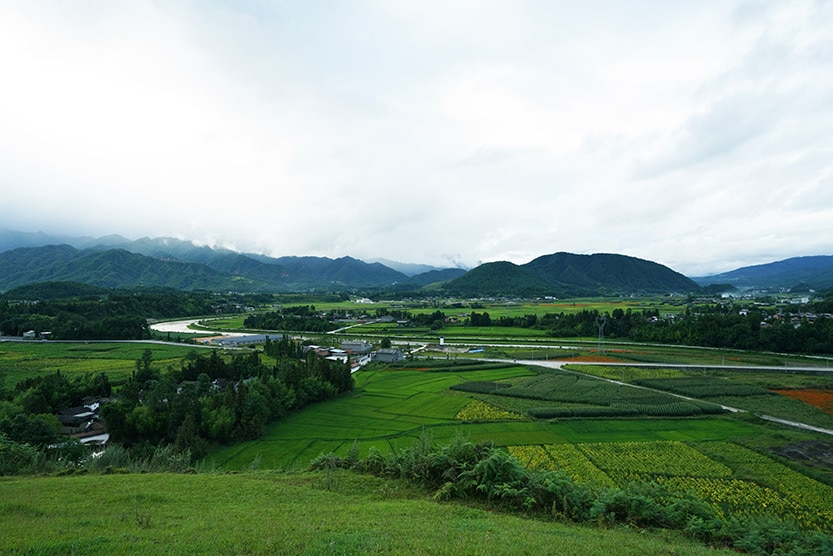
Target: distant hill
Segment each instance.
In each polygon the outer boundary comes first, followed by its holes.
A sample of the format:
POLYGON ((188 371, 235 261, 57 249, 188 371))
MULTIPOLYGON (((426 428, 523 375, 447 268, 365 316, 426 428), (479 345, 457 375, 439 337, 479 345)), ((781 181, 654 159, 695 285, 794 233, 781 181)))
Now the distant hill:
POLYGON ((470 297, 510 295, 515 296, 530 296, 545 295, 554 293, 553 288, 544 278, 525 268, 509 262, 501 261, 482 264, 458 278, 453 280, 445 285, 444 289, 450 293, 470 297))
POLYGON ((741 289, 751 289, 770 290, 791 289, 799 285, 804 285, 816 290, 821 290, 833 287, 833 256, 824 256, 815 256, 796 257, 765 264, 744 267, 728 272, 709 276, 692 278, 698 283, 704 285, 716 283, 728 284, 741 289))
MULTIPOLYGON (((145 254, 99 245, 85 249, 77 249, 67 244, 17 248, 0 253, 0 292, 36 282, 67 281, 107 288, 140 287, 167 287, 183 290, 288 292, 293 291, 342 291, 350 289, 380 288, 399 291, 418 290, 427 286, 455 295, 475 296, 571 296, 646 293, 688 292, 699 289, 695 283, 670 269, 656 263, 621 255, 579 255, 564 253, 542 256, 524 265, 502 262, 488 263, 466 272, 460 269, 433 270, 411 277, 378 263, 367 263, 351 257, 333 259, 322 257, 287 257, 273 258, 261 255, 250 255, 198 246, 177 240, 150 240, 145 238, 131 245, 145 254)), ((110 240, 119 245, 119 237, 110 240)))
POLYGON ((66 245, 14 249, 0 254, 0 290, 5 290, 32 283, 50 281, 69 281, 109 288, 147 286, 162 286, 188 290, 199 289, 221 290, 234 288, 235 284, 232 278, 199 263, 180 263, 161 260, 119 249, 103 250, 79 250, 66 245))
POLYGON ((658 263, 623 255, 607 254, 582 255, 560 252, 550 255, 545 255, 523 265, 517 265, 507 262, 486 263, 471 270, 465 275, 446 284, 445 289, 455 294, 468 296, 521 295, 583 296, 640 293, 681 293, 699 290, 699 286, 690 279, 658 263))
POLYGON ((333 259, 314 257, 256 258, 228 251, 204 251, 199 247, 196 251, 206 262, 190 262, 163 255, 159 258, 118 249, 93 248, 80 250, 68 245, 49 245, 40 247, 24 247, 0 253, 0 292, 31 283, 50 281, 71 281, 108 288, 149 286, 159 286, 187 290, 203 289, 214 291, 261 291, 342 290, 352 288, 380 287, 407 281, 407 276, 377 263, 370 264, 348 257, 333 259))

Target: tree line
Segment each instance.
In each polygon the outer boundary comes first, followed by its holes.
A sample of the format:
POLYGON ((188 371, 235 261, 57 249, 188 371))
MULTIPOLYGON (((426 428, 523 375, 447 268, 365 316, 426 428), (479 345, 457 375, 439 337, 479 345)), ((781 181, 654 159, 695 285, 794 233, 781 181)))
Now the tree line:
POLYGON ((249 315, 244 321, 244 327, 266 330, 326 332, 337 329, 339 325, 332 322, 336 315, 319 314, 312 305, 285 307, 275 311, 249 315))
POLYGON ((240 305, 250 301, 246 296, 234 295, 219 295, 208 292, 184 292, 166 289, 115 290, 92 294, 62 282, 49 283, 60 294, 68 297, 50 298, 42 293, 43 288, 31 288, 31 292, 10 292, 0 298, 0 332, 5 335, 20 336, 30 330, 37 333, 50 332, 53 339, 92 340, 134 340, 151 338, 147 324, 147 318, 168 318, 194 316, 239 310, 240 305), (18 297, 23 293, 31 294, 24 297, 18 297))
POLYGON ((541 329, 554 337, 595 337, 602 325, 605 337, 630 341, 789 353, 818 354, 833 354, 833 319, 824 317, 825 312, 830 313, 831 301, 815 304, 812 309, 819 317, 809 318, 806 313, 798 313, 796 308, 783 314, 769 314, 761 310, 742 311, 733 304, 690 307, 680 315, 662 317, 656 309, 637 311, 618 309, 603 313, 596 310, 585 310, 574 313, 548 313, 541 316, 529 315, 492 319, 487 312, 472 312, 464 324, 472 326, 506 326, 541 329))

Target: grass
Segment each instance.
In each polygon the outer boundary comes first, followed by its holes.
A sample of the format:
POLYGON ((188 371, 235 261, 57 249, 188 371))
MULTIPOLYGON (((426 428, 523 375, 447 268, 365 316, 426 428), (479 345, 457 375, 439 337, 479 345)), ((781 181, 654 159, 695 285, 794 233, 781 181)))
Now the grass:
POLYGON ((4 533, 0 538, 0 552, 7 554, 88 554, 92 552, 114 554, 355 554, 607 554, 619 555, 666 554, 688 555, 732 553, 727 550, 715 550, 682 538, 675 533, 584 527, 497 513, 482 508, 452 503, 437 503, 405 484, 347 472, 287 474, 272 472, 250 472, 227 475, 174 475, 166 474, 15 478, 1 480, 0 520, 4 533))

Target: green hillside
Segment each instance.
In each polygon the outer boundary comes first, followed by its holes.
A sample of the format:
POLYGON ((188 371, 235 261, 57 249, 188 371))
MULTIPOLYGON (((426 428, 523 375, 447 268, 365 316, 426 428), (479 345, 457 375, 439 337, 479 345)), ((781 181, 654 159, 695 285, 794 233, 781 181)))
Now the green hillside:
MULTIPOLYGON (((151 256, 122 249, 76 249, 67 245, 20 248, 0 253, 0 291, 38 282, 53 281, 70 281, 110 288, 149 286, 193 290, 260 292, 304 291, 310 289, 342 290, 349 287, 379 287, 407 281, 407 276, 378 263, 369 264, 350 257, 332 259, 321 257, 285 257, 280 259, 199 248, 195 250, 197 261, 191 261, 162 253, 151 256)), ((182 257, 189 254, 181 250, 182 257)))
POLYGON ((451 294, 466 296, 494 296, 498 295, 529 296, 554 294, 555 290, 553 285, 542 277, 521 266, 509 262, 501 261, 500 262, 486 263, 474 268, 464 275, 447 283, 444 289, 451 294))
POLYGON ((296 554, 602 554, 618 555, 673 554, 681 555, 730 554, 728 550, 714 550, 671 533, 573 526, 550 521, 496 513, 463 504, 433 502, 422 492, 403 483, 347 472, 286 474, 278 472, 247 472, 238 474, 147 474, 17 478, 0 480, 3 496, 0 502, 0 553, 11 554, 296 554))
POLYGON ((677 293, 695 291, 700 288, 697 284, 683 275, 657 263, 623 255, 609 254, 580 255, 560 252, 539 257, 521 266, 506 262, 485 263, 446 285, 446 291, 459 295, 478 296, 511 295, 517 296, 550 295, 565 297, 609 295, 640 293, 677 293))

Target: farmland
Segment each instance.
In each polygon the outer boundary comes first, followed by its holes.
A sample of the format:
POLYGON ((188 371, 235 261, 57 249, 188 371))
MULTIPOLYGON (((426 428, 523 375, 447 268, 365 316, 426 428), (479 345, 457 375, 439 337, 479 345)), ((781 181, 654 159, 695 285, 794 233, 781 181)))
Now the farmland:
MULTIPOLYGON (((243 469, 257 461, 259 465, 270 467, 303 466, 320 453, 330 451, 344 453, 356 441, 364 454, 371 446, 388 451, 407 445, 426 432, 438 442, 462 433, 475 440, 489 440, 499 445, 572 443, 586 441, 714 440, 748 436, 760 432, 756 426, 727 417, 715 416, 708 419, 573 419, 554 421, 508 418, 504 411, 516 416, 525 412, 503 408, 492 402, 481 406, 481 418, 459 418, 475 399, 450 388, 465 383, 482 383, 486 379, 511 383, 536 378, 539 374, 526 367, 510 364, 481 370, 419 370, 376 368, 355 373, 356 388, 353 394, 325 403, 319 404, 289 418, 271 429, 261 440, 241 444, 208 456, 212 462, 224 467, 243 469), (485 407, 495 408, 492 418, 488 418, 485 407)), ((501 396, 506 401, 514 398, 501 396)))
MULTIPOLYGON (((733 364, 785 362, 771 355, 673 347, 621 345, 599 354, 593 342, 561 348, 538 349, 527 335, 523 347, 489 345, 481 356, 504 355, 504 362, 475 361, 435 345, 422 352, 426 356, 397 365, 372 364, 354 373, 355 391, 294 413, 267 429, 260 439, 212 449, 196 468, 251 473, 304 470, 320 454, 396 454, 427 439, 439 446, 463 438, 500 447, 530 469, 561 471, 573 480, 596 489, 623 488, 633 481, 654 482, 675 493, 694 492, 723 515, 761 516, 772 513, 801 524, 804 529, 830 532, 833 476, 829 470, 787 460, 773 449, 821 438, 817 435, 763 423, 753 413, 778 414, 831 428, 833 417, 788 393, 825 391, 832 379, 821 374, 731 370, 733 364), (667 358, 673 362, 694 360, 705 368, 692 370, 667 367, 605 367, 607 361, 659 361, 667 358), (527 353, 541 359, 597 361, 596 365, 574 365, 563 371, 517 363, 512 360, 527 353), (719 411, 719 402, 748 410, 751 414, 734 415, 719 411), (613 384, 604 378, 638 385, 613 384), (706 369, 705 365, 725 365, 720 369, 706 369)), ((0 375, 7 387, 27 376, 54 372, 71 373, 104 372, 115 382, 130 377, 145 349, 152 349, 154 367, 178 369, 193 346, 116 343, 0 344, 0 375)), ((222 325, 236 327, 240 319, 226 319, 222 325)))
POLYGON ((141 358, 144 351, 148 349, 152 351, 155 364, 161 368, 178 367, 183 357, 190 351, 195 350, 194 346, 181 346, 166 344, 152 344, 133 342, 74 342, 70 343, 42 342, 31 343, 21 342, 1 342, 0 347, 0 386, 9 388, 25 379, 61 371, 66 374, 83 373, 105 373, 113 384, 117 385, 123 383, 136 367, 135 362, 141 358))
MULTIPOLYGON (((211 454, 203 464, 229 469, 276 468, 283 469, 303 468, 315 457, 327 452, 344 455, 353 449, 362 458, 372 451, 397 452, 427 437, 439 445, 458 437, 500 445, 530 469, 562 471, 575 480, 598 488, 629 485, 632 481, 653 481, 679 493, 692 491, 726 515, 763 515, 775 512, 814 530, 828 530, 833 514, 833 487, 824 482, 823 474, 807 475, 790 467, 762 445, 811 437, 804 433, 771 428, 752 419, 729 415, 699 413, 697 417, 673 417, 673 411, 660 417, 637 413, 627 417, 574 418, 580 408, 600 408, 607 404, 668 409, 667 393, 612 385, 596 378, 508 364, 485 368, 454 361, 416 369, 378 367, 356 372, 356 391, 351 395, 313 407, 273 427, 261 440, 245 443, 211 454), (552 408, 572 408, 573 418, 539 419, 534 408, 548 405, 552 408)), ((690 395, 706 387, 696 379, 658 369, 656 379, 646 379, 643 371, 639 380, 681 380, 677 386, 690 395)), ((729 394, 781 396, 740 381, 723 390, 729 394)))

